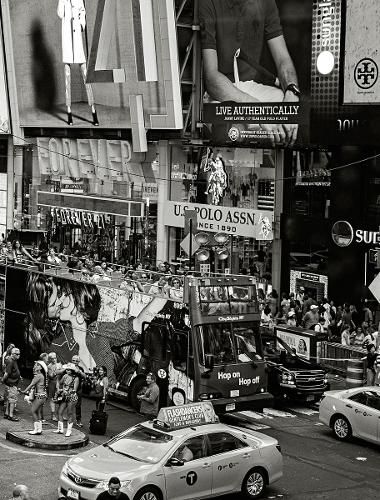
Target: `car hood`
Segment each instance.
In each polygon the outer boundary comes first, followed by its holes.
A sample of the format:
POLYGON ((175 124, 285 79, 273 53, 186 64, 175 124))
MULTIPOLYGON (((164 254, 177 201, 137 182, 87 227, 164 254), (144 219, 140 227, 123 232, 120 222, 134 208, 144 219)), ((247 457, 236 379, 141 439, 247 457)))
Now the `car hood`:
POLYGON ((141 462, 112 451, 109 447, 99 446, 80 454, 69 461, 69 466, 71 470, 80 476, 100 480, 107 479, 111 476, 117 476, 123 480, 128 479, 152 470, 153 464, 141 462))

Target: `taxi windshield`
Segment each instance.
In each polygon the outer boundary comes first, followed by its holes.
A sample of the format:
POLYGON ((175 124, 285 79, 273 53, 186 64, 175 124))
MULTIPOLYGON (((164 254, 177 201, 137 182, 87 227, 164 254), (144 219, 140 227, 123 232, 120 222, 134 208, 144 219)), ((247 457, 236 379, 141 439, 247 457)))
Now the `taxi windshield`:
POLYGON ((150 463, 158 463, 172 446, 172 436, 146 427, 142 425, 138 425, 115 437, 103 445, 117 453, 141 462, 150 463))

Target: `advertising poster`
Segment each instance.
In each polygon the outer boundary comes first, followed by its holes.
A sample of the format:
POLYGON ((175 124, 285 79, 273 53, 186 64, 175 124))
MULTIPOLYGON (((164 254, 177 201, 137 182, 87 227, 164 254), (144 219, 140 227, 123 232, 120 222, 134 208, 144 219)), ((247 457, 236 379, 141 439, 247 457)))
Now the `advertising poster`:
MULTIPOLYGON (((126 290, 79 281, 8 266, 7 277, 8 286, 5 307, 5 344, 13 342, 21 349, 20 365, 30 367, 42 352, 56 352, 59 362, 64 363, 69 362, 74 354, 79 354, 81 361, 81 365, 86 372, 100 366, 106 366, 111 385, 119 384, 126 386, 136 372, 141 358, 140 343, 144 324, 156 323, 163 324, 163 319, 169 319, 174 327, 183 327, 183 315, 185 311, 178 302, 126 290)), ((157 328, 152 337, 156 338, 156 344, 151 349, 152 356, 163 348, 157 337, 162 329, 157 328)), ((171 368, 170 378, 178 378, 179 372, 171 368)))
POLYGON ((25 127, 42 127, 49 128, 70 126, 70 111, 73 127, 88 128, 97 125, 94 114, 101 128, 130 128, 142 126, 146 129, 182 129, 182 117, 174 4, 171 0, 0 0, 4 11, 9 12, 9 20, 12 37, 10 50, 14 55, 20 126, 25 127))
POLYGON ((296 350, 296 354, 301 357, 303 357, 309 360, 310 358, 310 338, 303 336, 297 335, 292 332, 285 332, 287 331, 277 329, 276 332, 277 337, 281 339, 288 344, 289 347, 296 350))
POLYGON ((3 36, 1 22, 0 25, 0 134, 5 134, 10 133, 9 109, 8 102, 8 95, 5 75, 6 73, 2 39, 3 41, 3 36))
POLYGON ((380 138, 380 116, 378 107, 380 100, 379 68, 380 60, 377 47, 380 33, 379 16, 379 2, 375 0, 318 0, 313 11, 312 62, 311 86, 310 131, 311 142, 326 146, 331 145, 370 145, 377 144, 380 138))
POLYGON ((313 5, 312 0, 269 0, 257 2, 241 2, 202 0, 200 4, 201 40, 205 94, 203 98, 203 122, 207 125, 212 143, 246 146, 268 147, 272 145, 284 146, 305 145, 309 144, 309 112, 311 45, 311 24, 313 5))

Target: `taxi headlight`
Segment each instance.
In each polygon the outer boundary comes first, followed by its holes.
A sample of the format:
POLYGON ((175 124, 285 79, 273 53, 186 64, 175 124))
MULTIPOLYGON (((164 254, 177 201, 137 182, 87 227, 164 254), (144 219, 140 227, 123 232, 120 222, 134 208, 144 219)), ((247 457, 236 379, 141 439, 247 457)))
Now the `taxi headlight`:
MULTIPOLYGON (((108 488, 108 480, 106 480, 98 483, 96 486, 97 489, 102 489, 107 490, 108 488)), ((121 481, 121 488, 125 488, 129 486, 131 484, 132 480, 127 480, 125 481, 121 481)))
POLYGON ((67 476, 69 471, 69 459, 68 462, 67 460, 63 466, 62 471, 61 470, 62 474, 63 474, 67 476))

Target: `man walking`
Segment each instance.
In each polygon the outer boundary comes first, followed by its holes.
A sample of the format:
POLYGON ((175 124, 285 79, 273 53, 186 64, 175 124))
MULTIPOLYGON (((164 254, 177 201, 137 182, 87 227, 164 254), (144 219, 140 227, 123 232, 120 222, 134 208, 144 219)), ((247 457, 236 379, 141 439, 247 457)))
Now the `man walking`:
POLYGON ((146 388, 144 393, 137 396, 137 397, 141 402, 140 413, 150 418, 157 416, 159 404, 159 397, 160 393, 158 385, 156 383, 156 376, 152 373, 148 373, 146 377, 147 388, 146 388))
POLYGON ((115 500, 113 499, 122 500, 128 500, 128 496, 124 493, 120 491, 121 487, 121 483, 119 478, 117 477, 111 477, 108 484, 108 490, 103 492, 98 495, 96 500, 115 500))
POLYGON ((18 362, 20 355, 20 351, 17 347, 12 348, 10 357, 6 365, 4 375, 2 381, 6 386, 4 394, 5 404, 4 418, 16 422, 20 420, 14 416, 14 410, 17 403, 18 397, 18 385, 21 378, 18 362))

